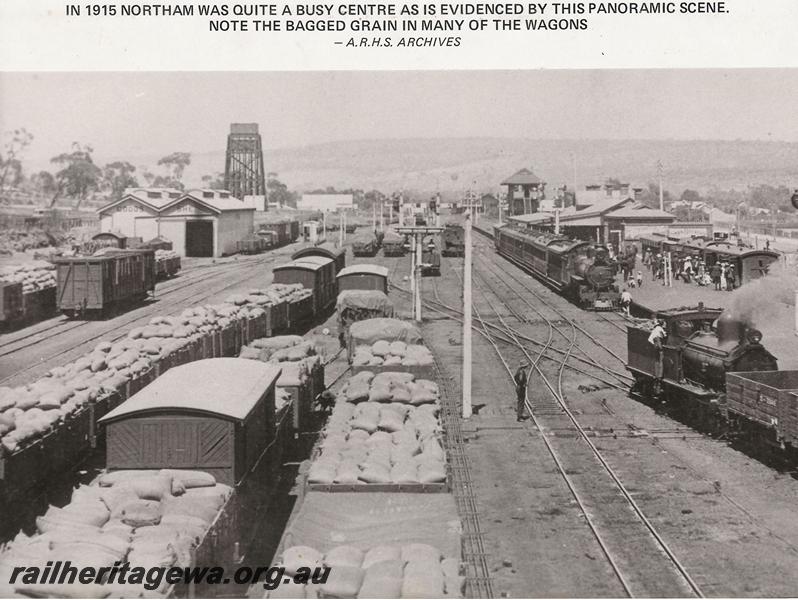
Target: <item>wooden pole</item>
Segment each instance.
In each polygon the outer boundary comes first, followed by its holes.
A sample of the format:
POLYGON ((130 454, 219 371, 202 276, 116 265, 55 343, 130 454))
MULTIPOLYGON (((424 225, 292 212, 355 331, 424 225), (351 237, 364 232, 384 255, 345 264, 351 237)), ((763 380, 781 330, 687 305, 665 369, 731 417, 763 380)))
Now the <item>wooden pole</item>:
POLYGON ((657 165, 658 169, 659 187, 659 209, 664 212, 664 202, 662 174, 663 168, 661 161, 658 161, 657 165))
POLYGON ((471 384, 472 370, 472 349, 471 345, 472 325, 472 244, 471 218, 470 211, 467 211, 465 220, 464 237, 465 254, 464 258, 463 293, 463 343, 462 386, 463 396, 462 417, 467 420, 472 414, 471 384))
POLYGON ((420 234, 416 234, 416 252, 417 256, 415 277, 416 277, 415 297, 414 308, 415 308, 414 317, 416 321, 421 322, 422 318, 421 309, 421 292, 422 248, 422 240, 423 236, 420 234))

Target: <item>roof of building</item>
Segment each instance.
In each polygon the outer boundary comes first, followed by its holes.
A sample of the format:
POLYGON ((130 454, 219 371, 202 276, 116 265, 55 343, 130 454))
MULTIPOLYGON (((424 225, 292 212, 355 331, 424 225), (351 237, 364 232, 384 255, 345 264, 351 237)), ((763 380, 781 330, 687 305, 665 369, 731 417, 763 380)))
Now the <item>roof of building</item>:
POLYGON ((387 268, 379 265, 367 264, 356 264, 343 268, 338 274, 338 278, 344 277, 350 275, 363 274, 376 275, 387 278, 389 272, 387 268))
POLYGON ((530 169, 522 168, 502 182, 501 185, 533 185, 542 183, 541 179, 533 173, 530 169))
POLYGON ((526 224, 538 224, 546 222, 553 219, 554 217, 551 213, 545 212, 538 212, 536 213, 526 214, 509 217, 510 221, 526 224))
POLYGON ((112 201, 100 207, 96 212, 102 212, 119 204, 129 200, 133 200, 142 204, 156 211, 171 203, 175 199, 181 196, 183 191, 173 188, 126 188, 121 198, 112 201))
POLYGON ((256 209, 252 206, 247 206, 243 201, 233 197, 229 191, 223 190, 199 189, 187 190, 181 197, 169 204, 175 204, 186 199, 190 199, 204 205, 218 212, 237 210, 248 210, 253 211, 256 209))
POLYGON ((135 415, 162 412, 197 412, 211 414, 238 421, 244 421, 266 392, 274 385, 281 373, 281 368, 258 361, 235 358, 215 358, 196 361, 172 368, 99 420, 106 423, 135 415))
POLYGON ((615 218, 664 219, 668 218, 675 221, 675 216, 670 213, 656 209, 640 206, 636 207, 632 206, 627 206, 610 212, 605 216, 615 218))

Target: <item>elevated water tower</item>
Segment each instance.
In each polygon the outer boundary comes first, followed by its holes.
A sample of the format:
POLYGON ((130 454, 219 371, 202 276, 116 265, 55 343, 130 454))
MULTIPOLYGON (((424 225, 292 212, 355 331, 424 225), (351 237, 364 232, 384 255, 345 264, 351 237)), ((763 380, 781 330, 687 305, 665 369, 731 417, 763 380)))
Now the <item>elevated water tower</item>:
POLYGON ((225 168, 225 188, 231 192, 234 197, 242 199, 246 196, 266 196, 266 188, 261 137, 257 123, 231 123, 227 144, 225 168))

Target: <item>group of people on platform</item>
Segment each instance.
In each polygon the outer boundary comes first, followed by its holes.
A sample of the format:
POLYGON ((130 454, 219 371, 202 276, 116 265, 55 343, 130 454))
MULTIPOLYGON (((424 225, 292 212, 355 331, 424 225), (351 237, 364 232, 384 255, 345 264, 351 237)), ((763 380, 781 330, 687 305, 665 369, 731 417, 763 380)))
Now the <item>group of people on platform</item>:
MULTIPOLYGON (((680 279, 686 283, 696 283, 701 286, 713 286, 716 291, 732 291, 738 287, 738 275, 733 263, 722 261, 707 266, 704 260, 696 256, 684 255, 673 255, 671 263, 671 271, 672 279, 676 280, 680 279)), ((666 265, 665 256, 661 253, 654 253, 648 248, 644 254, 643 263, 652 275, 652 281, 660 280, 665 286, 665 273, 666 265)))

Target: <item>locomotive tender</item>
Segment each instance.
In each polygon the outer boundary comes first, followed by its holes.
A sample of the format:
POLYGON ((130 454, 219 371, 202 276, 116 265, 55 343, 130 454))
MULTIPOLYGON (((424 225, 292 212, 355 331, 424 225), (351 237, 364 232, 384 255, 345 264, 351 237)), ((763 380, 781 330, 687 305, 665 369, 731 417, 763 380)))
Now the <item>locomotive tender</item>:
POLYGON ((551 233, 521 230, 506 225, 494 228, 494 244, 498 253, 534 275, 548 285, 584 308, 596 310, 611 310, 618 305, 620 297, 619 289, 615 282, 615 267, 610 263, 607 248, 594 242, 578 240, 551 233))

